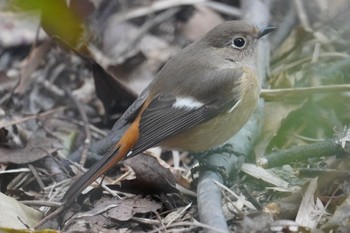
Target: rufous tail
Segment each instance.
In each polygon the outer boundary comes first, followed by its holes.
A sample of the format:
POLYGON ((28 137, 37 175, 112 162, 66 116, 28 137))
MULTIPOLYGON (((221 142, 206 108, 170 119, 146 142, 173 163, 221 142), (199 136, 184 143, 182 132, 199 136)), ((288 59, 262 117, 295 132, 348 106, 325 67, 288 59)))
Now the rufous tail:
POLYGON ((65 194, 62 200, 66 206, 67 205, 68 205, 74 201, 80 194, 83 190, 93 182, 100 176, 110 169, 112 166, 120 161, 124 158, 126 154, 125 151, 119 150, 119 147, 103 157, 102 159, 97 162, 91 167, 90 167, 88 171, 82 175, 76 180, 73 183, 69 188, 65 194))
MULTIPOLYGON (((121 138, 111 153, 107 154, 100 160, 96 163, 85 173, 74 182, 70 187, 66 193, 63 198, 65 205, 67 205, 73 202, 85 188, 97 179, 98 177, 106 172, 117 163, 123 159, 134 147, 138 140, 139 136, 139 126, 142 110, 139 114, 135 119, 128 129, 121 138)), ((144 109, 146 105, 142 108, 144 109)))

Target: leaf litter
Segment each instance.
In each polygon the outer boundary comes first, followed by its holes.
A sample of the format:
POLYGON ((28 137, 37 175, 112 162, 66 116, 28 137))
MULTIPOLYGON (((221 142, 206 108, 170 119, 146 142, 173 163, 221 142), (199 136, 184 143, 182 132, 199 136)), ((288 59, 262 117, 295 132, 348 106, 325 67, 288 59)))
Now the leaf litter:
MULTIPOLYGON (((0 173, 1 192, 13 196, 16 190, 23 192, 18 201, 31 197, 37 200, 59 201, 76 169, 77 165, 69 160, 71 154, 86 144, 86 127, 91 130, 92 148, 110 128, 112 124, 151 80, 166 61, 185 45, 197 38, 211 27, 229 16, 199 3, 181 7, 163 14, 156 12, 151 15, 149 6, 129 1, 131 11, 119 12, 104 32, 101 27, 94 45, 97 50, 91 50, 92 62, 86 60, 82 49, 71 53, 66 45, 63 49, 40 32, 36 42, 35 37, 38 24, 28 25, 25 21, 32 22, 22 15, 1 13, 0 17, 7 19, 0 24, 1 29, 9 19, 13 20, 14 31, 8 30, 0 36, 0 49, 4 51, 0 56, 0 102, 4 117, 0 121, 0 162, 9 173, 0 173), (78 109, 66 95, 67 91, 72 92, 89 119, 88 123, 82 121, 78 109), (153 19, 157 16, 165 17, 160 23, 153 19), (126 21, 120 20, 123 14, 132 20, 126 21), (98 64, 91 73, 94 61, 98 64), (39 179, 45 187, 43 191, 39 183, 39 179), (138 33, 146 28, 145 33, 138 33), (63 174, 57 179, 56 174, 63 174), (145 19, 149 24, 143 25, 145 19), (10 36, 12 41, 4 37, 10 36)), ((279 99, 270 99, 265 108, 266 113, 261 136, 255 147, 256 158, 250 159, 236 179, 245 186, 234 185, 230 188, 239 195, 227 194, 229 198, 222 200, 230 228, 250 232, 257 220, 262 223, 260 227, 267 229, 303 229, 306 233, 316 229, 326 230, 347 227, 343 220, 347 218, 347 177, 333 170, 348 171, 349 161, 340 156, 315 157, 266 170, 253 166, 255 159, 264 159, 265 155, 290 148, 311 144, 316 141, 333 138, 335 134, 348 135, 349 116, 349 95, 345 92, 321 93, 299 96, 292 93, 279 99)), ((102 186, 116 197, 112 197, 105 191, 89 192, 79 204, 74 204, 61 222, 56 219, 47 226, 53 228, 61 223, 63 232, 89 230, 94 231, 112 232, 149 231, 157 229, 168 229, 186 222, 199 231, 197 207, 194 199, 179 192, 176 188, 182 178, 191 183, 187 175, 194 161, 182 156, 177 169, 169 168, 150 155, 140 155, 124 162, 124 168, 120 163, 107 174, 102 186)), ((274 89, 308 87, 323 85, 349 85, 349 51, 348 42, 349 28, 343 23, 349 21, 342 0, 333 5, 328 1, 311 1, 299 5, 297 15, 303 20, 301 26, 295 26, 287 38, 272 54, 269 87, 274 89)), ((93 150, 88 152, 86 168, 93 163, 97 157, 93 150)), ((172 162, 171 153, 163 152, 159 157, 166 162, 172 162)), ((349 140, 346 136, 338 139, 343 149, 348 148, 349 140)), ((159 9, 168 10, 174 6, 165 0, 159 9)), ((59 42, 68 45, 66 36, 59 42)), ((277 3, 274 7, 283 12, 281 7, 277 3)), ((23 227, 19 222, 14 228, 23 227)))

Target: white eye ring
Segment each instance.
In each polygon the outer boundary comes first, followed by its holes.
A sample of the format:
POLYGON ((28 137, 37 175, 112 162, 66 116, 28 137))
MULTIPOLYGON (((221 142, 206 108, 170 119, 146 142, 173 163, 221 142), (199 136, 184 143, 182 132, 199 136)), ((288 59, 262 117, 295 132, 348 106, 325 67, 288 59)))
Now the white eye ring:
POLYGON ((233 39, 232 42, 231 46, 238 49, 243 49, 246 45, 246 39, 242 37, 237 37, 233 39))

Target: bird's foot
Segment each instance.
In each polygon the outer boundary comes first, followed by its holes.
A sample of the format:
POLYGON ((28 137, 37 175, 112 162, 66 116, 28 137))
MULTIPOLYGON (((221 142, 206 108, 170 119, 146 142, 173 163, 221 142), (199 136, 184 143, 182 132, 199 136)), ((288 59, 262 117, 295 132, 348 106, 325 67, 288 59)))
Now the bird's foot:
POLYGON ((241 156, 245 156, 245 155, 239 152, 233 150, 233 146, 232 145, 227 143, 222 146, 218 148, 211 149, 204 152, 191 154, 199 161, 199 165, 191 169, 192 179, 194 174, 201 171, 210 170, 217 173, 222 177, 224 182, 228 187, 230 183, 231 183, 229 173, 226 169, 225 166, 219 166, 211 163, 209 158, 213 155, 218 154, 222 154, 226 153, 231 155, 232 154, 233 154, 240 157, 241 156))

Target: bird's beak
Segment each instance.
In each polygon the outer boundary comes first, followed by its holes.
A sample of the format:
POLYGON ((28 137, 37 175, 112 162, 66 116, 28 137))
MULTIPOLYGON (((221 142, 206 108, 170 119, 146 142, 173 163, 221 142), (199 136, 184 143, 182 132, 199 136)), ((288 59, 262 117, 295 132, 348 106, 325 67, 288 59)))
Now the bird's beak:
POLYGON ((275 27, 267 27, 261 30, 260 31, 257 37, 257 39, 259 39, 264 36, 273 31, 277 28, 275 27))

